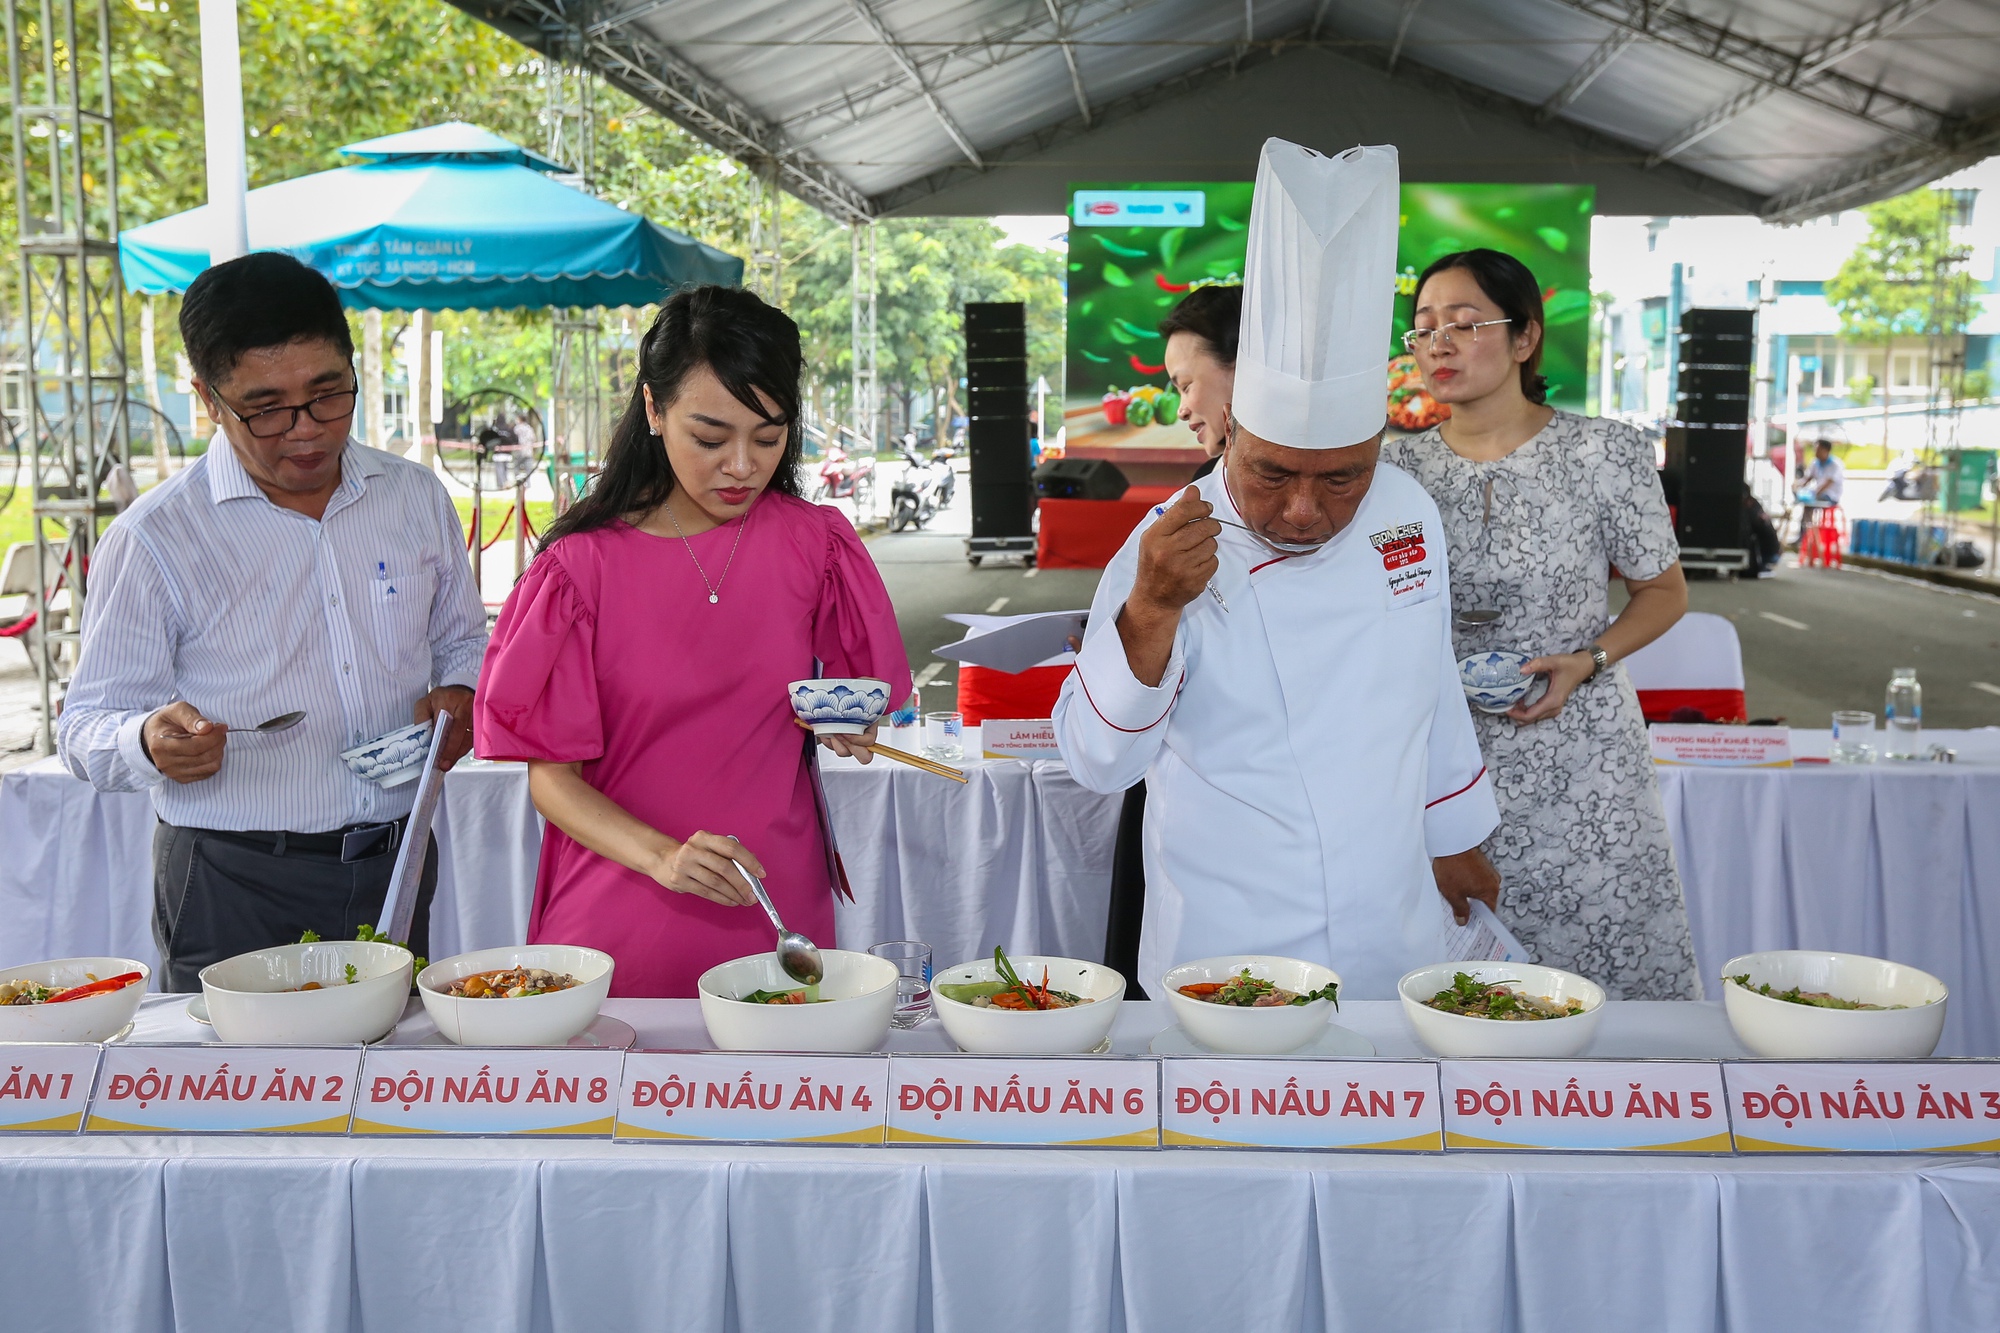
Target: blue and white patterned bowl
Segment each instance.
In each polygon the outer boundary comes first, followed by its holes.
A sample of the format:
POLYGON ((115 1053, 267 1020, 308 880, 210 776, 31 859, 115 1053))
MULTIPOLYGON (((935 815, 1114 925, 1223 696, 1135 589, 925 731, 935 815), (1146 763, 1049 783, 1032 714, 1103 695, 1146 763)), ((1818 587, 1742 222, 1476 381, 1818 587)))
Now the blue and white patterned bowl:
POLYGON ((1503 714, 1525 697, 1538 683, 1540 677, 1519 675, 1520 667, 1530 660, 1525 654, 1509 651, 1490 651, 1474 654, 1459 660, 1458 667, 1464 692, 1473 706, 1489 714, 1503 714))
POLYGON ((883 716, 889 705, 889 685, 883 681, 864 678, 825 678, 791 682, 788 688, 794 713, 818 735, 860 735, 883 716))
POLYGON ((386 789, 418 778, 431 738, 432 722, 426 721, 398 728, 360 746, 342 752, 341 758, 356 776, 376 783, 386 789))

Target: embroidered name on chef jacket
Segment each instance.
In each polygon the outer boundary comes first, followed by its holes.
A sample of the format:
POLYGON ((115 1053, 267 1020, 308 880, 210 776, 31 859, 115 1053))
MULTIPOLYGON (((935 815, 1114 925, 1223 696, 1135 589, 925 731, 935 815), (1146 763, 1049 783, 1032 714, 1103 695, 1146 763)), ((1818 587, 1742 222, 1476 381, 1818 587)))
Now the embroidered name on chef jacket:
POLYGON ((1370 535, 1369 540, 1381 557, 1388 579, 1389 598, 1391 606, 1415 600, 1430 586, 1433 570, 1427 561, 1423 522, 1419 521, 1395 526, 1370 535))

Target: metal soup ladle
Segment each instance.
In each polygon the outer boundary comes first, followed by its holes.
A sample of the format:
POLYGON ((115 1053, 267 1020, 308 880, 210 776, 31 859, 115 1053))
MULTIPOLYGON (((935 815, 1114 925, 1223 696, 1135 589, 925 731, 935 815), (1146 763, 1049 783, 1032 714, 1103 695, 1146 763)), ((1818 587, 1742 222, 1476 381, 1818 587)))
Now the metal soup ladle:
POLYGON ((786 975, 806 986, 817 985, 824 977, 823 959, 815 944, 804 935, 787 929, 772 902, 761 880, 749 872, 740 862, 731 861, 750 885, 755 897, 778 933, 774 952, 780 967, 786 975))

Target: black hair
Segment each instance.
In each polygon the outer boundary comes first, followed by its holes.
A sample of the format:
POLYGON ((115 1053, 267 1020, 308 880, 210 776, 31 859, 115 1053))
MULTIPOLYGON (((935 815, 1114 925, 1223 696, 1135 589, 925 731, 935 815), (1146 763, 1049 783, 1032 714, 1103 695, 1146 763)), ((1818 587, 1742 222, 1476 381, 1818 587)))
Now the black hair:
POLYGON ((695 369, 706 365, 733 397, 768 423, 786 427, 785 453, 769 486, 783 494, 802 496, 799 468, 803 445, 800 411, 801 338, 794 320, 747 290, 710 285, 683 290, 666 299, 639 346, 636 383, 604 453, 602 468, 589 490, 552 523, 538 548, 544 550, 571 533, 589 531, 656 508, 672 493, 676 483, 662 441, 652 436, 645 405, 645 390, 650 387, 655 407, 664 413, 695 369), (777 409, 768 416, 758 396, 760 391, 777 409))
POLYGON ((210 267, 197 276, 184 293, 178 321, 186 355, 194 372, 213 387, 231 375, 245 354, 253 350, 311 340, 326 340, 350 361, 355 353, 347 319, 335 289, 326 277, 289 254, 263 250, 210 267))
POLYGON ((1455 269, 1468 271, 1487 298, 1499 308, 1517 334, 1533 323, 1538 334, 1529 356, 1519 367, 1522 394, 1532 403, 1545 404, 1549 382, 1539 372, 1546 332, 1541 291, 1534 274, 1514 256, 1491 248, 1478 248, 1448 254, 1429 265, 1420 275, 1415 289, 1419 300, 1424 286, 1436 274, 1455 269))
POLYGON ((1158 327, 1159 334, 1168 339, 1176 332, 1190 333, 1203 340, 1219 362, 1232 367, 1236 363, 1241 320, 1243 288, 1239 285, 1212 284, 1195 289, 1177 303, 1158 327))

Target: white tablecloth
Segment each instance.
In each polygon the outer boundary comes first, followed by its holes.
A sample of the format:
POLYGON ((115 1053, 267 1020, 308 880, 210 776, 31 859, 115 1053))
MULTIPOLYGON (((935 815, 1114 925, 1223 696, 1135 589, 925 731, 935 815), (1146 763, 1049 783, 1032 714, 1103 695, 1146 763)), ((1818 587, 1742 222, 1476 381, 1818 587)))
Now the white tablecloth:
MULTIPOLYGON (((1942 976, 1953 994, 1940 1055, 2000 1055, 2000 731, 1932 733, 1961 750, 1961 763, 1749 770, 1658 769, 1680 864, 1701 973, 1711 989, 1729 957, 1754 950, 1811 946, 1891 957, 1942 976)), ((939 967, 989 953, 996 943, 1016 951, 1100 958, 1118 799, 1082 791, 1059 762, 970 762, 964 787, 895 763, 836 760, 823 765, 838 838, 860 901, 837 909, 837 943, 853 949, 896 937, 929 941, 939 967)), ((47 760, 0 778, 0 964, 100 952, 151 959, 151 807, 143 795, 100 796, 47 760)), ((438 902, 433 913, 433 956, 523 939, 541 831, 519 766, 466 762, 448 779, 438 902)), ((1825 754, 1826 732, 1795 732, 1800 754, 1825 754)))
MULTIPOLYGON (((1990 1159, 1370 1156, 1291 1152, 702 1147, 571 1142, 117 1137, 0 1141, 0 1195, 17 1221, 0 1256, 9 1328, 129 1333, 220 1328, 346 1332, 435 1327, 515 1331, 781 1329, 789 1333, 991 1333, 997 1329, 1214 1333, 1223 1327, 1269 1331, 1644 1329, 1991 1330, 2000 1312, 2000 1168, 1990 1159)), ((1735 1054, 1714 1005, 1619 1005, 1606 1012, 1597 1053, 1735 1054)), ((699 1022, 689 1001, 610 1002, 649 1044, 698 1044, 699 1022)), ((1352 1004, 1342 1018, 1391 1054, 1413 1052, 1394 1004, 1352 1004)), ((1163 1020, 1153 1005, 1128 1005, 1117 1029, 1119 1048, 1138 1049, 1163 1020)), ((164 1037, 179 1032, 174 1001, 153 1001, 142 1027, 164 1037)), ((935 1024, 891 1039, 901 1049, 939 1049, 935 1024)))
MULTIPOLYGON (((887 760, 862 764, 829 758, 823 769, 837 835, 858 901, 837 908, 837 943, 856 950, 890 938, 928 941, 939 968, 990 952, 997 943, 1014 952, 1097 958, 1102 951, 1117 802, 1081 790, 1060 763, 972 762, 964 787, 887 760)), ((99 794, 49 758, 0 778, 0 964, 104 953, 156 962, 151 933, 153 811, 144 793, 99 794)), ((521 765, 466 761, 449 774, 439 817, 440 878, 432 915, 432 957, 524 940, 542 834, 521 765)))

